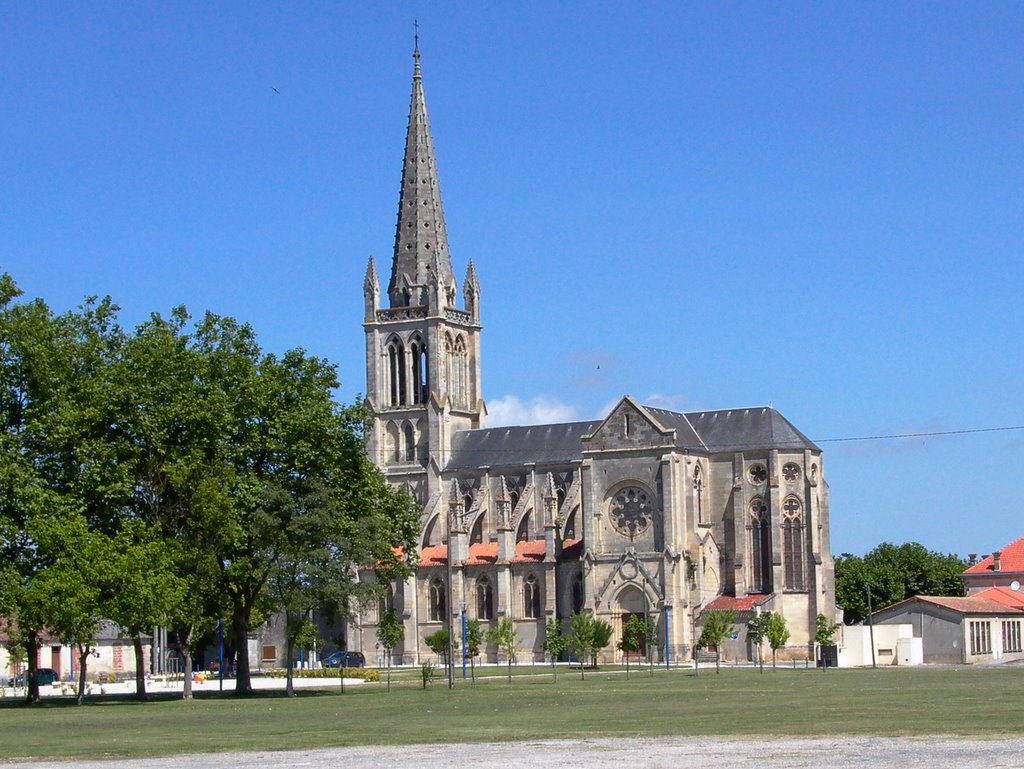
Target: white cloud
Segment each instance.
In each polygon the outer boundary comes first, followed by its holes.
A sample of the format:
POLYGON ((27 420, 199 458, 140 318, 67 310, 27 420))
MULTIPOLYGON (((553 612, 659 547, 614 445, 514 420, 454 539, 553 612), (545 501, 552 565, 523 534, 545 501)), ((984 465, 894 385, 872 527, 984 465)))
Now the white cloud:
POLYGON ((642 401, 643 405, 667 410, 680 412, 684 411, 687 401, 687 397, 679 395, 668 395, 655 393, 650 395, 642 401))
POLYGON ((578 419, 576 408, 546 396, 537 396, 525 402, 513 394, 487 402, 488 415, 485 423, 489 427, 546 424, 574 421, 578 419))

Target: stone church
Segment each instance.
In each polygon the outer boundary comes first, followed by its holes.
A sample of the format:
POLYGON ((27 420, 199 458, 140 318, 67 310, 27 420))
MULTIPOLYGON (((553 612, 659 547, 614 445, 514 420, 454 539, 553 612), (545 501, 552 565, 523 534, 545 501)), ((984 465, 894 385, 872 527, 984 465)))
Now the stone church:
MULTIPOLYGON (((482 374, 481 283, 470 260, 460 292, 453 270, 418 52, 416 49, 394 252, 385 294, 372 257, 364 277, 367 404, 373 418, 369 452, 391 483, 406 487, 422 507, 418 563, 413 577, 388 586, 381 601, 361 609, 349 628, 348 645, 376 661, 377 622, 390 607, 404 620, 404 643, 395 650, 395 662, 413 663, 432 656, 422 639, 451 623, 457 638, 463 615, 490 628, 505 616, 513 619, 519 640, 519 661, 542 661, 545 624, 554 618, 567 627, 573 612, 589 611, 613 625, 615 636, 604 657, 611 660, 625 622, 638 613, 658 623, 655 660, 689 660, 704 610, 734 608, 743 624, 754 611, 783 612, 791 632, 787 656, 804 659, 811 653, 816 614, 834 615, 833 563, 829 545, 828 493, 821 449, 770 406, 683 413, 646 406, 626 395, 603 420, 486 429, 482 374)), ((740 628, 727 657, 750 658, 740 628)), ((494 661, 497 651, 489 647, 483 658, 494 661)))

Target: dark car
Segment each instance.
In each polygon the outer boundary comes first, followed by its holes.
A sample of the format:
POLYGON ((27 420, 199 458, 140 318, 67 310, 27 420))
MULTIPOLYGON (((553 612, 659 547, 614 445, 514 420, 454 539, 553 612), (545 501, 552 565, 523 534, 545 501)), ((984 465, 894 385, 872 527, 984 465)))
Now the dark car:
POLYGON ((335 651, 322 660, 323 666, 327 668, 334 668, 338 667, 349 668, 361 668, 365 666, 365 658, 363 654, 359 652, 347 651, 335 651))
MULTIPOLYGON (((35 679, 39 685, 48 685, 59 682, 60 678, 56 671, 50 668, 38 668, 35 672, 35 679)), ((14 682, 14 686, 25 686, 27 673, 23 673, 15 677, 14 682)))

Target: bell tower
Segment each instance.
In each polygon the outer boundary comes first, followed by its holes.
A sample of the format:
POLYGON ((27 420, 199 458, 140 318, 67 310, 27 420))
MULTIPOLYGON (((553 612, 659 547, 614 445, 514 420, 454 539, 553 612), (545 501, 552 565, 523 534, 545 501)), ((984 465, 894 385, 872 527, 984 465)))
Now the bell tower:
POLYGON ((421 505, 440 492, 440 471, 445 465, 454 432, 483 426, 485 410, 480 384, 480 290, 473 262, 469 261, 463 292, 464 310, 456 306, 458 290, 451 263, 439 181, 422 80, 419 49, 415 47, 413 81, 392 266, 386 295, 387 307, 382 305, 381 285, 374 260, 370 258, 364 282, 367 387, 365 401, 373 419, 369 445, 370 457, 394 484, 407 484, 421 505))

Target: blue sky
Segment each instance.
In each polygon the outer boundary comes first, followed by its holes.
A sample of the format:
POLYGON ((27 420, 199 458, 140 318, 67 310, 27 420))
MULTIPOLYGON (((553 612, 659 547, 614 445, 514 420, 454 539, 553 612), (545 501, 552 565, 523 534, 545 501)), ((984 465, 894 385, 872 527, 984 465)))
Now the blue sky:
POLYGON ((1021 291, 1024 286, 1024 3, 866 3, 116 3, 6 3, 0 35, 0 264, 26 291, 63 311, 90 294, 114 296, 128 325, 180 304, 248 320, 270 351, 299 346, 338 363, 345 402, 364 390, 361 283, 369 254, 390 266, 411 78, 412 20, 419 18, 424 75, 456 275, 474 259, 482 286, 484 387, 494 423, 596 418, 624 394, 667 408, 696 410, 772 404, 826 450, 834 552, 863 552, 879 542, 915 540, 943 552, 989 552, 1024 534, 1013 490, 1024 462, 1024 430, 866 441, 838 438, 1024 426, 1021 291))

